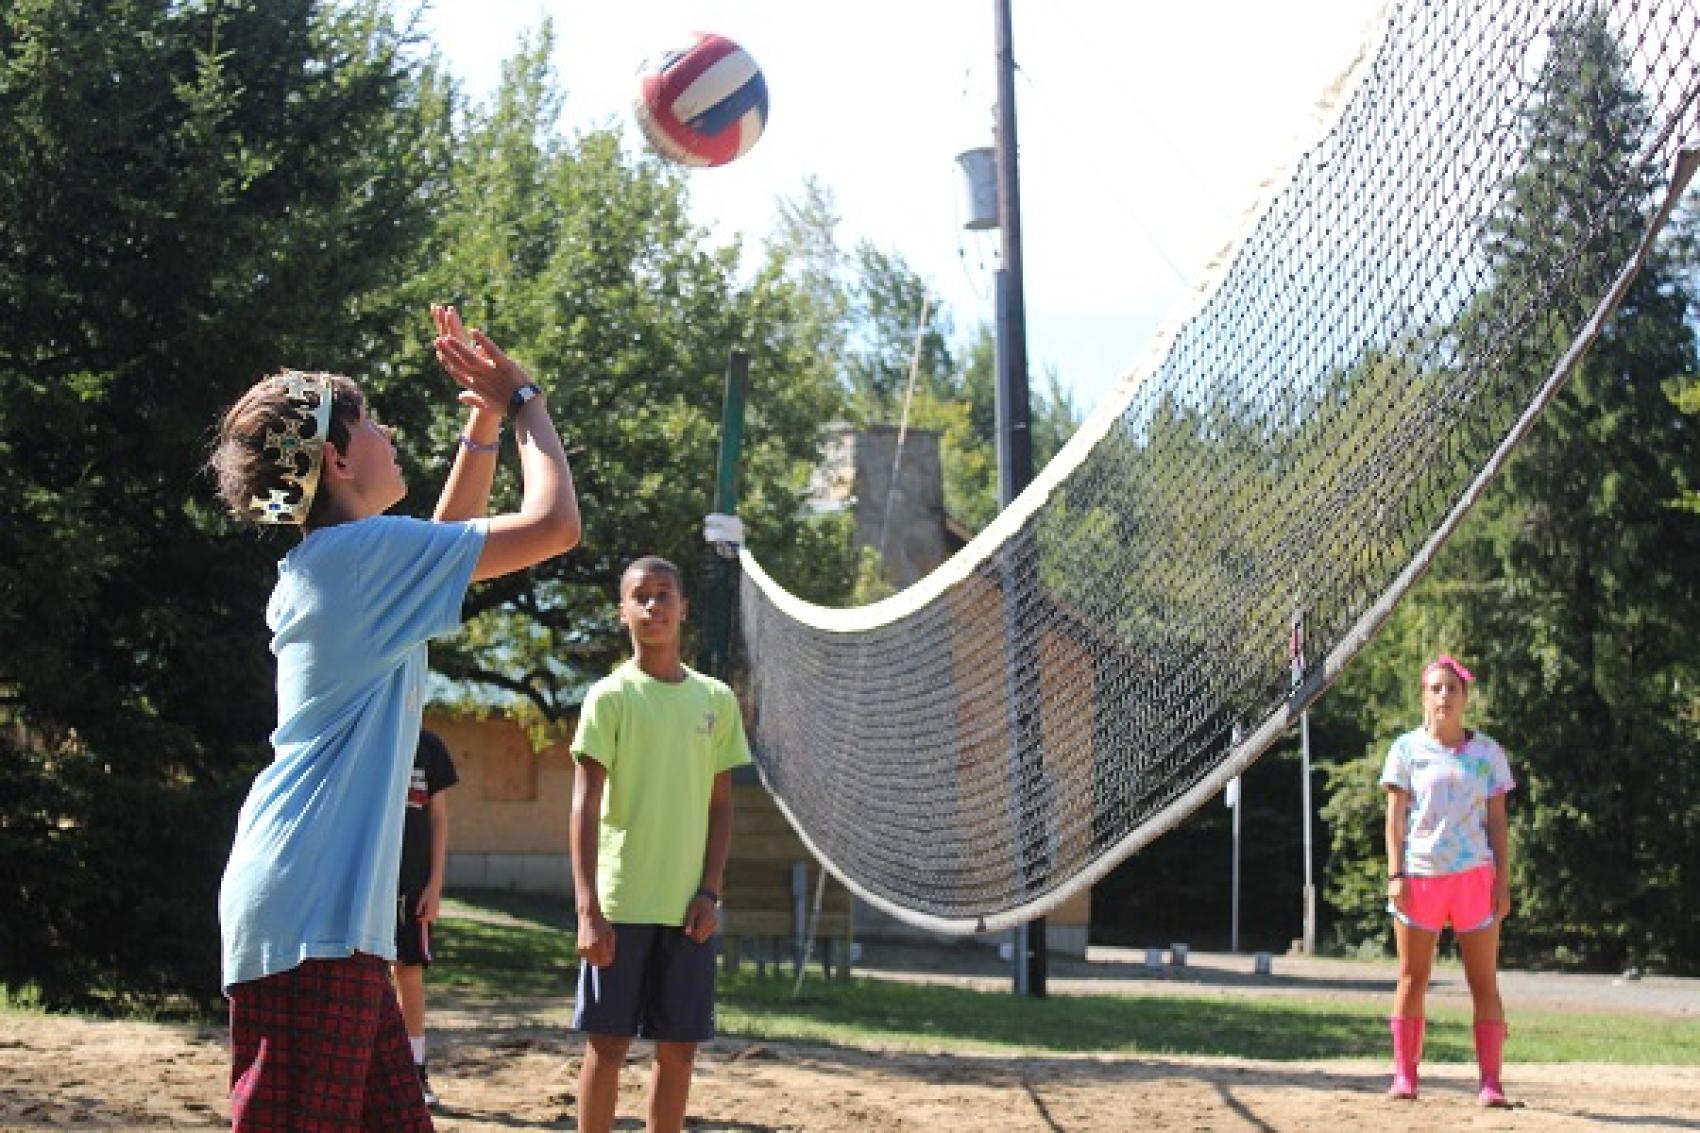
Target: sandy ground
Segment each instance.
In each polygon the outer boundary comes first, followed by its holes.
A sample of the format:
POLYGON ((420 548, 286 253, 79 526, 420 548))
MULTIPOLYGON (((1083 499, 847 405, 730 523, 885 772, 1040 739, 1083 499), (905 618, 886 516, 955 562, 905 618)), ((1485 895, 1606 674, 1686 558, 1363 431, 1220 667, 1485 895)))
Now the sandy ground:
MULTIPOLYGON (((721 1038, 700 1054, 689 1129, 725 1131, 1004 1130, 1019 1131, 1572 1129, 1700 1130, 1700 1067, 1666 1068, 1510 1064, 1506 1084, 1520 1105, 1510 1111, 1482 1111, 1473 1106, 1474 1068, 1458 1065, 1425 1067, 1423 1098, 1414 1104, 1385 1101, 1386 1066, 1372 1061, 1281 1062, 1165 1057, 927 1055, 721 1038)), ((52 1017, 0 1015, 0 1130, 214 1128, 227 1125, 225 1035, 218 1029, 52 1017)), ((565 1004, 516 1002, 495 1011, 443 1008, 433 1013, 433 1080, 445 1100, 437 1128, 468 1133, 570 1128, 580 1043, 565 1028, 565 1004)), ((1271 976, 1257 976, 1246 957, 1191 957, 1186 970, 1145 968, 1143 955, 1096 949, 1090 963, 1056 964, 1049 985, 1054 996, 1121 985, 1147 994, 1294 995, 1322 998, 1384 997, 1388 980, 1364 965, 1276 957, 1271 976)), ((1700 1020, 1700 981, 1558 977, 1505 973, 1506 995, 1515 1004, 1642 1011, 1700 1020)), ((942 965, 918 950, 893 949, 868 959, 859 974, 1009 986, 994 957, 942 965)), ((626 1076, 620 1129, 639 1129, 643 1070, 635 1064, 626 1076)), ((1455 977, 1439 974, 1436 996, 1464 995, 1455 977)))

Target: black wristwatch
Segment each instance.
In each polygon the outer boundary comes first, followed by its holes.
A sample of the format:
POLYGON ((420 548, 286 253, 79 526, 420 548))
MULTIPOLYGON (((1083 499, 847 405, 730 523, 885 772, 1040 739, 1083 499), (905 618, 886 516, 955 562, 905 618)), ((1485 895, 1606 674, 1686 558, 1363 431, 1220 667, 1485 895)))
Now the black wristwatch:
POLYGON ((510 397, 509 410, 510 414, 518 412, 523 406, 536 397, 541 396, 543 392, 540 386, 533 382, 527 382, 518 387, 510 397))
POLYGON ((719 909, 721 902, 719 894, 706 887, 699 887, 693 896, 698 897, 706 897, 719 909))

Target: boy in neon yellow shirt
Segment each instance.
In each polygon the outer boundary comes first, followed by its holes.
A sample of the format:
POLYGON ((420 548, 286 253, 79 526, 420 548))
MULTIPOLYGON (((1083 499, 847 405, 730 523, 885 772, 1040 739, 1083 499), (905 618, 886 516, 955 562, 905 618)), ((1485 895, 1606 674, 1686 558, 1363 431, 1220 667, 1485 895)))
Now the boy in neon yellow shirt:
POLYGON ((619 617, 630 633, 634 656, 596 684, 585 699, 571 750, 576 763, 570 830, 581 967, 572 1025, 588 1037, 577 1102, 579 1129, 599 1133, 613 1129, 619 1072, 634 1036, 654 1040, 655 1053, 648 1098, 648 1129, 673 1132, 683 1128, 696 1047, 714 1035, 714 935, 732 828, 731 769, 751 761, 736 699, 724 683, 689 670, 681 661, 680 626, 686 611, 679 569, 665 559, 644 556, 628 566, 621 579, 619 617))

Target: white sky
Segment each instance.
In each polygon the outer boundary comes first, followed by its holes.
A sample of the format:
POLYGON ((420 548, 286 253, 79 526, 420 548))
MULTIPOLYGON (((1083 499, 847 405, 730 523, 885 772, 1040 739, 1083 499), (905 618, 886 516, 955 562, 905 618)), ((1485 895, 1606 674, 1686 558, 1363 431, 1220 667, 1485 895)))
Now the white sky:
MULTIPOLYGON (((1086 411, 1124 375, 1153 331, 1175 315, 1212 255, 1239 229, 1264 180, 1315 137, 1318 97, 1346 69, 1383 13, 1381 0, 1163 0, 1012 0, 1029 369, 1036 391, 1053 368, 1086 411)), ((741 42, 763 68, 771 96, 768 130, 752 151, 728 167, 692 172, 690 190, 694 218, 720 235, 742 233, 753 246, 768 232, 780 198, 794 196, 811 174, 831 189, 842 217, 843 246, 864 238, 901 255, 949 308, 958 331, 994 317, 992 281, 999 259, 999 236, 963 230, 967 196, 956 154, 993 141, 995 0, 867 0, 837 8, 796 0, 647 0, 640 5, 574 0, 434 0, 425 26, 473 96, 489 92, 519 33, 552 16, 568 132, 619 121, 637 139, 629 110, 640 63, 701 29, 741 42)))

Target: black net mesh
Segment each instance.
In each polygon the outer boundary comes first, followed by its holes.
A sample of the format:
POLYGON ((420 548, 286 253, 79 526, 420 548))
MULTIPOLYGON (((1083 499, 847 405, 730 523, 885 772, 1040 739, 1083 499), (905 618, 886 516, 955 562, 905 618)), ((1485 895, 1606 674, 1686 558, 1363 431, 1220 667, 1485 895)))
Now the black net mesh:
POLYGON ((739 618, 758 763, 771 790, 820 858, 862 897, 914 924, 956 933, 999 928, 1042 914, 1185 817, 1268 747, 1384 619, 1526 429, 1621 294, 1687 173, 1683 156, 1696 138, 1695 3, 1454 2, 1408 3, 1393 16, 1325 138, 1301 159, 1191 314, 998 523, 932 576, 890 602, 846 612, 795 602, 746 558, 739 618))

